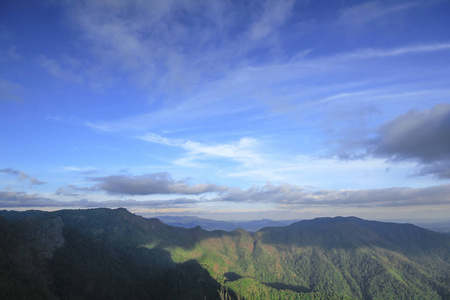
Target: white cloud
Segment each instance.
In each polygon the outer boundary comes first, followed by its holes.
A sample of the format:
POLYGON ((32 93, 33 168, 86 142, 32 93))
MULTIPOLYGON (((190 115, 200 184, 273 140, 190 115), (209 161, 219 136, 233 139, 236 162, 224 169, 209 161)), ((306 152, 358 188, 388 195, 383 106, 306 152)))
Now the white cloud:
MULTIPOLYGON (((286 182, 291 184, 310 185, 325 188, 334 188, 341 186, 352 188, 388 187, 401 181, 414 170, 414 163, 397 163, 391 172, 385 172, 391 165, 382 159, 375 159, 343 161, 338 158, 334 158, 306 155, 301 155, 278 149, 276 153, 271 151, 274 140, 260 140, 253 138, 243 138, 235 142, 223 144, 205 144, 187 140, 177 139, 170 139, 153 133, 138 138, 142 140, 184 150, 184 152, 170 162, 178 167, 187 168, 188 172, 192 172, 193 168, 207 168, 211 170, 220 170, 213 175, 218 178, 227 179, 240 178, 242 183, 260 183, 269 180, 276 182, 286 182), (224 159, 237 163, 237 166, 230 166, 224 159)), ((411 180, 414 184, 425 185, 430 182, 421 180, 411 180)))
POLYGON ((94 173, 99 170, 98 169, 90 166, 83 167, 73 166, 68 166, 61 168, 65 171, 74 172, 81 172, 86 174, 90 174, 94 173))
POLYGON ((185 162, 205 159, 211 157, 228 159, 242 163, 246 167, 254 167, 263 162, 263 159, 258 151, 260 144, 258 140, 254 138, 248 138, 250 137, 242 138, 236 142, 224 144, 216 144, 210 145, 188 140, 175 139, 171 139, 157 135, 153 133, 150 133, 144 136, 138 137, 139 139, 153 143, 161 144, 169 146, 181 148, 187 151, 187 153, 183 161, 185 162))

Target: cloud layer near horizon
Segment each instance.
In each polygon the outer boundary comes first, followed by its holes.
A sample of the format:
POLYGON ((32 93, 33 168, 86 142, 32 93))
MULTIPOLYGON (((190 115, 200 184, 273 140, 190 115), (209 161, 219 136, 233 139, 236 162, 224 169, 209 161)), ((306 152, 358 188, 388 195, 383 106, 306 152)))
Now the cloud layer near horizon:
POLYGON ((205 184, 190 185, 183 181, 174 181, 168 173, 158 173, 139 176, 126 176, 122 175, 92 178, 88 180, 101 182, 97 185, 86 187, 78 187, 72 186, 68 189, 83 192, 79 194, 66 193, 65 195, 75 200, 62 201, 54 199, 50 196, 44 196, 36 193, 30 194, 23 192, 8 191, 0 193, 0 206, 17 208, 24 207, 138 207, 156 208, 154 207, 187 207, 200 203, 218 203, 223 202, 261 204, 273 204, 282 209, 298 209, 310 207, 400 207, 423 206, 442 206, 446 207, 450 205, 450 184, 446 184, 422 188, 397 188, 346 190, 321 190, 286 184, 276 185, 269 183, 263 186, 256 186, 246 189, 205 184), (90 193, 99 191, 125 196, 146 195, 170 195, 179 197, 165 200, 139 200, 131 199, 96 201, 86 200, 90 193), (188 199, 190 195, 199 195, 209 193, 210 197, 203 197, 199 199, 188 199))

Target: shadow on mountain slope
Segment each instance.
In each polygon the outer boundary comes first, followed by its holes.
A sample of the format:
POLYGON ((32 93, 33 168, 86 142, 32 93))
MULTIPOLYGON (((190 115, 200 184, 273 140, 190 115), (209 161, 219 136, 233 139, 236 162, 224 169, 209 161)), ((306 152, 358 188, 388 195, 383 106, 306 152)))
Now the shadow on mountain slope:
MULTIPOLYGON (((222 231, 207 232, 199 227, 189 229, 171 226, 163 223, 158 219, 148 219, 131 213, 124 208, 115 209, 97 208, 99 209, 79 210, 63 210, 50 213, 47 217, 52 216, 61 216, 64 222, 67 227, 86 234, 95 240, 110 245, 114 245, 118 247, 137 247, 145 245, 155 248, 180 247, 186 249, 191 249, 202 240, 213 237, 220 237, 229 233, 222 231)), ((45 217, 45 215, 40 215, 40 217, 45 217)))
POLYGON ((64 239, 62 235, 62 222, 60 218, 45 220, 32 219, 11 224, 7 223, 4 218, 0 216, 0 299, 58 299, 48 287, 51 281, 51 275, 48 271, 47 267, 47 260, 53 256, 53 251, 64 244, 64 239))
MULTIPOLYGON (((27 278, 39 278, 34 287, 45 299, 53 295, 63 298, 103 299, 110 298, 139 299, 151 298, 160 299, 200 299, 205 296, 214 299, 225 296, 235 298, 234 293, 218 283, 224 281, 230 286, 240 290, 242 296, 252 289, 251 282, 291 293, 318 293, 325 295, 353 296, 357 298, 408 298, 412 295, 420 295, 427 299, 439 295, 445 299, 450 295, 449 282, 450 237, 410 225, 367 221, 352 217, 323 218, 298 222, 286 227, 271 227, 252 233, 240 229, 230 232, 218 231, 208 232, 199 227, 188 229, 169 226, 156 219, 147 219, 133 214, 124 209, 90 209, 86 210, 65 210, 53 212, 28 212, 35 217, 20 221, 20 212, 7 215, 18 222, 0 228, 0 235, 12 228, 28 228, 32 234, 19 235, 18 244, 25 243, 23 261, 34 261, 35 253, 52 253, 48 259, 41 255, 37 263, 28 264, 37 271, 27 278), (47 238, 33 240, 35 226, 46 230, 35 232, 47 238), (64 246, 60 247, 58 243, 63 227, 64 246), (13 224, 38 224, 22 227, 13 224), (51 232, 56 234, 56 239, 51 238, 51 232)), ((1 278, 17 277, 23 275, 23 268, 18 274, 7 271, 2 263, 1 278)), ((0 242, 1 249, 15 249, 7 239, 0 242)), ((11 289, 11 281, 4 281, 10 286, 0 285, 0 289, 11 289)), ((24 281, 15 287, 33 286, 24 281)), ((10 269, 15 270, 15 264, 9 264, 10 269)))
POLYGON ((289 290, 293 291, 297 293, 311 293, 312 291, 312 290, 306 287, 299 286, 295 285, 291 285, 283 283, 262 283, 267 286, 268 286, 277 290, 289 290))
POLYGON ((173 262, 169 252, 159 248, 151 249, 139 247, 135 248, 128 247, 122 248, 113 247, 93 240, 74 231, 65 231, 66 243, 62 248, 55 252, 55 256, 50 265, 51 273, 55 275, 51 287, 55 294, 64 299, 75 297, 82 299, 205 299, 220 299, 219 291, 220 286, 198 262, 192 260, 177 264, 173 262))
MULTIPOLYGON (((180 263, 174 263, 169 252, 157 247, 151 249, 141 246, 150 243, 160 245, 178 245, 191 248, 200 229, 190 231, 177 229, 163 224, 158 220, 148 220, 134 215, 125 210, 93 209, 95 210, 68 210, 49 213, 38 213, 31 217, 22 218, 18 215, 14 216, 15 223, 8 223, 0 216, 0 298, 11 299, 190 299, 222 299, 224 290, 196 260, 190 260, 180 263)), ((236 299, 235 292, 227 290, 227 299, 236 299)))

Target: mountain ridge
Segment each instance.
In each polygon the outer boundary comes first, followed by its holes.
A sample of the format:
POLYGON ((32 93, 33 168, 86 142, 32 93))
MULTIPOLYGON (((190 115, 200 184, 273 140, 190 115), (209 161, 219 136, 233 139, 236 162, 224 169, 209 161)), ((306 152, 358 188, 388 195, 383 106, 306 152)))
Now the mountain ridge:
MULTIPOLYGON (((276 220, 266 219, 242 221, 230 220, 227 221, 223 220, 218 220, 196 217, 198 216, 172 216, 155 216, 151 218, 158 218, 166 224, 177 227, 192 228, 199 226, 206 230, 211 231, 218 230, 231 231, 235 229, 240 228, 250 231, 255 232, 265 227, 271 227, 288 226, 294 223, 302 221, 297 219, 287 220, 276 220)), ((382 221, 378 220, 373 220, 376 221, 385 223, 404 224, 410 224, 440 233, 450 234, 450 221, 446 221, 442 220, 438 221, 423 221, 402 220, 398 221, 392 220, 386 220, 382 221)), ((359 218, 355 216, 337 216, 335 217, 318 217, 314 219, 344 217, 345 218, 359 218)))
POLYGON ((193 228, 199 226, 208 231, 220 230, 231 231, 240 228, 250 231, 254 232, 264 227, 273 226, 285 226, 290 224, 296 222, 296 220, 288 220, 276 221, 268 219, 255 220, 247 221, 221 221, 210 219, 196 217, 184 216, 154 216, 167 224, 178 227, 193 228))
MULTIPOLYGON (((240 229, 228 232, 223 230, 207 231, 199 227, 187 229, 168 225, 155 218, 149 219, 133 214, 124 209, 101 209, 65 210, 50 212, 33 211, 24 213, 0 211, 0 235, 12 237, 21 230, 16 224, 53 224, 60 229, 64 242, 52 248, 53 254, 37 261, 32 257, 43 257, 36 254, 40 248, 30 246, 21 260, 31 265, 40 266, 39 272, 25 274, 13 263, 15 255, 7 241, 0 245, 3 254, 0 278, 11 275, 5 269, 16 270, 11 279, 23 283, 15 285, 26 293, 29 281, 37 283, 31 290, 38 290, 47 298, 66 298, 75 297, 105 299, 119 295, 129 299, 145 299, 150 297, 162 299, 200 299, 206 296, 210 299, 258 299, 262 298, 305 299, 373 299, 400 298, 445 299, 450 298, 450 237, 412 225, 369 221, 354 217, 319 218, 300 221, 284 227, 266 227, 253 233, 240 229)), ((11 295, 5 287, 0 286, 0 296, 11 295)), ((16 243, 26 245, 26 241, 18 239, 16 243)))

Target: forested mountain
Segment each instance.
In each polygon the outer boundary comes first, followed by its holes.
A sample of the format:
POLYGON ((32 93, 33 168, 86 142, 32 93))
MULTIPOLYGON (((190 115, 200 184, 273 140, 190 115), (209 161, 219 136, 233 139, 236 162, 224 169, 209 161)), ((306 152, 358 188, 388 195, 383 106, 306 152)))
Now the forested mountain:
POLYGON ((124 209, 92 209, 88 210, 65 210, 53 212, 0 212, 0 261, 0 298, 5 299, 301 299, 450 299, 450 237, 412 225, 367 221, 352 217, 323 218, 298 222, 286 227, 268 227, 254 233, 239 229, 231 232, 221 231, 205 231, 199 227, 188 229, 169 226, 156 219, 148 219, 132 214, 124 209))

